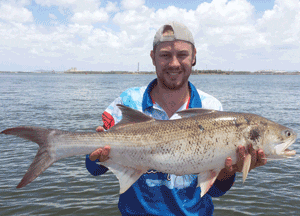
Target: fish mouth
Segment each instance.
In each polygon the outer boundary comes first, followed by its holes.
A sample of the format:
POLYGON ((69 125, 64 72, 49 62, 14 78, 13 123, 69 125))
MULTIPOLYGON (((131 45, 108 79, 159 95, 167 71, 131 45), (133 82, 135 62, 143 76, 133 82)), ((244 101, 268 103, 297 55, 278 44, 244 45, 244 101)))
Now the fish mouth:
POLYGON ((296 151, 294 150, 285 149, 283 154, 285 154, 283 155, 288 157, 296 155, 296 151))
POLYGON ((278 156, 288 157, 296 155, 296 151, 295 150, 291 150, 287 148, 292 145, 296 140, 296 138, 292 138, 294 139, 291 139, 283 143, 279 144, 275 146, 275 151, 278 156))

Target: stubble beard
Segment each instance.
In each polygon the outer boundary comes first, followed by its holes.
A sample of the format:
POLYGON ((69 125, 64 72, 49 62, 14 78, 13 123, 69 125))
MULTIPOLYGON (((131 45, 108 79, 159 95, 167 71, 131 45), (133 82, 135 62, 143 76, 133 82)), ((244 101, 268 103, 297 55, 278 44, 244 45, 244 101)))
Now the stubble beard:
POLYGON ((165 77, 165 76, 169 76, 168 71, 172 71, 172 69, 168 68, 162 70, 162 76, 158 76, 158 79, 161 84, 161 87, 168 90, 178 90, 185 86, 188 81, 189 76, 184 69, 181 68, 180 71, 182 72, 180 72, 183 76, 181 80, 178 82, 175 78, 174 81, 170 79, 166 78, 165 77))

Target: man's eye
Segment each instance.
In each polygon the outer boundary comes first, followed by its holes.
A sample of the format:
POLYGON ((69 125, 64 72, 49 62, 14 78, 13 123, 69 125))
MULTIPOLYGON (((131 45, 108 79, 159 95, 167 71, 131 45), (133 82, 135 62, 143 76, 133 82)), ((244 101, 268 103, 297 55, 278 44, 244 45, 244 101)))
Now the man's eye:
POLYGON ((180 57, 186 57, 188 55, 184 53, 177 55, 180 57))

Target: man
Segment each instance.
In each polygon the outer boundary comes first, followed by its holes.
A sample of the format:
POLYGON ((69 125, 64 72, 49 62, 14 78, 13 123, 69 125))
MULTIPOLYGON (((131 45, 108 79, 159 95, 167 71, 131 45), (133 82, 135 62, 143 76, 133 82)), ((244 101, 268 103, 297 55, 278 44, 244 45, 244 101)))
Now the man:
MULTIPOLYGON (((122 93, 120 97, 114 100, 102 115, 105 129, 109 129, 122 119, 122 115, 116 104, 122 104, 140 111, 156 119, 166 120, 179 118, 176 112, 182 110, 190 108, 204 108, 209 109, 222 110, 222 105, 217 99, 195 88, 188 80, 192 70, 192 66, 196 65, 196 51, 192 34, 182 23, 173 22, 161 27, 157 32, 154 38, 153 47, 150 55, 153 63, 156 68, 157 79, 153 80, 147 87, 131 88, 122 93)), ((200 189, 197 185, 197 175, 177 176, 170 174, 161 173, 151 170, 144 174, 124 193, 120 195, 119 202, 119 209, 123 215, 212 215, 213 211, 212 196, 220 196, 224 194, 230 189, 234 182, 236 172, 241 171, 246 150, 244 147, 240 146, 237 150, 238 162, 233 166, 231 158, 227 158, 225 162, 225 167, 218 176, 214 184, 204 196, 200 198, 200 189)), ((107 168, 97 165, 95 161, 103 161, 108 160, 110 147, 106 146, 102 149, 98 149, 86 157, 86 165, 88 170, 94 175, 100 175, 106 172, 107 168)), ((255 151, 250 145, 247 150, 252 156, 251 169, 266 163, 264 159, 264 154, 262 150, 255 151)), ((103 131, 103 127, 98 127, 96 131, 103 131)))

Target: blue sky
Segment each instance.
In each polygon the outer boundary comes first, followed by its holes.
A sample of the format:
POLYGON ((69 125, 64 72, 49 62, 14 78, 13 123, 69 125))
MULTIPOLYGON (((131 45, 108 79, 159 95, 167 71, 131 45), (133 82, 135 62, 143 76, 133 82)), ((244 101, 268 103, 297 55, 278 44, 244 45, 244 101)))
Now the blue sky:
MULTIPOLYGON (((212 1, 213 0, 206 1, 208 0, 197 0, 199 1, 191 0, 180 1, 166 0, 157 1, 149 0, 145 0, 145 5, 149 7, 154 7, 155 9, 164 8, 168 7, 169 5, 173 5, 177 7, 185 8, 189 10, 191 9, 193 10, 194 9, 200 4, 204 2, 211 3, 212 1)), ((255 8, 259 12, 272 9, 274 5, 274 0, 248 0, 255 8)))
MULTIPOLYGON (((68 18, 71 18, 72 12, 65 8, 63 12, 59 11, 59 6, 42 6, 34 1, 30 1, 32 3, 25 7, 32 12, 35 19, 36 24, 47 25, 52 25, 49 22, 49 14, 52 14, 56 16, 56 21, 62 24, 68 23, 68 18)), ((155 8, 155 10, 164 9, 172 5, 179 8, 183 8, 189 10, 195 10, 199 4, 206 2, 211 4, 212 0, 207 1, 203 0, 197 1, 191 0, 181 1, 165 0, 157 1, 149 0, 145 0, 144 5, 150 8, 155 8)), ((255 9, 255 17, 261 17, 266 10, 271 10, 274 6, 274 0, 248 0, 255 9)), ((116 1, 112 1, 120 7, 121 5, 121 0, 116 1)), ((110 1, 104 0, 106 1, 101 1, 101 5, 105 5, 110 1)))
POLYGON ((176 20, 187 25, 193 33, 196 44, 197 54, 197 64, 194 69, 245 70, 249 71, 266 70, 285 70, 289 71, 300 70, 300 0, 239 0, 179 1, 163 0, 159 1, 145 0, 88 0, 84 1, 80 0, 1 0, 0 5, 0 71, 21 71, 50 70, 63 71, 75 66, 79 70, 107 71, 114 70, 122 70, 135 71, 140 61, 140 70, 148 71, 154 69, 149 55, 155 31, 162 25, 170 21, 176 20))

